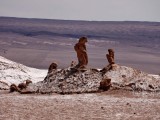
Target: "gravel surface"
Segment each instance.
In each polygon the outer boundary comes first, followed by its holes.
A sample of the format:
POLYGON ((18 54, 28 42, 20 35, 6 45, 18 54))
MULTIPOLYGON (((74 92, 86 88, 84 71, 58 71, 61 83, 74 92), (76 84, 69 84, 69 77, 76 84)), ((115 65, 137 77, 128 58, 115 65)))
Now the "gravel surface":
POLYGON ((61 95, 57 94, 35 94, 23 95, 16 92, 12 93, 8 93, 8 91, 4 91, 0 90, 0 120, 136 120, 160 120, 160 93, 135 92, 118 90, 108 90, 110 91, 100 93, 84 94, 61 95))

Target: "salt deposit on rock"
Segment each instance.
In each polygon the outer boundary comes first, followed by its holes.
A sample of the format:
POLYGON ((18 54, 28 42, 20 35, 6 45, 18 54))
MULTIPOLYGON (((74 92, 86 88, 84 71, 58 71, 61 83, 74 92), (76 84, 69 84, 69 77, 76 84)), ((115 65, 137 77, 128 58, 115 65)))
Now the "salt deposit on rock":
POLYGON ((106 76, 110 78, 111 78, 112 82, 112 86, 118 88, 128 89, 133 90, 137 90, 154 91, 160 91, 160 77, 156 77, 153 75, 148 74, 143 72, 139 70, 134 69, 129 67, 123 66, 118 66, 114 67, 114 69, 107 72, 106 72, 104 76, 106 76))
POLYGON ((0 81, 0 90, 7 90, 9 87, 10 86, 6 83, 2 81, 0 81))
POLYGON ((28 67, 23 65, 9 60, 5 58, 0 56, 0 82, 1 80, 0 84, 0 88, 3 88, 2 85, 4 86, 4 83, 8 85, 4 88, 9 89, 9 87, 7 87, 14 83, 15 84, 17 85, 22 82, 26 80, 32 80, 32 82, 35 82, 33 83, 44 80, 45 75, 46 77, 47 71, 48 70, 41 70, 33 68, 28 67), (3 85, 2 83, 3 81, 3 85))

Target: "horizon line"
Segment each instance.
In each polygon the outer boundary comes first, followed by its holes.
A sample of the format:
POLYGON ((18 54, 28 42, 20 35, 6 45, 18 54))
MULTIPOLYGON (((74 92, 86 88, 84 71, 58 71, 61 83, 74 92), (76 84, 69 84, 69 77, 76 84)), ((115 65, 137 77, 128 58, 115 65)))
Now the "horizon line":
POLYGON ((81 20, 67 19, 60 19, 46 18, 41 18, 27 17, 23 17, 9 16, 0 16, 0 18, 11 18, 24 19, 33 19, 46 20, 53 20, 66 21, 76 21, 89 22, 147 22, 154 23, 152 22, 159 23, 160 23, 160 21, 145 21, 139 20, 141 21, 134 20, 136 21, 132 20, 111 20, 113 21, 109 20, 108 21, 100 20, 81 20))

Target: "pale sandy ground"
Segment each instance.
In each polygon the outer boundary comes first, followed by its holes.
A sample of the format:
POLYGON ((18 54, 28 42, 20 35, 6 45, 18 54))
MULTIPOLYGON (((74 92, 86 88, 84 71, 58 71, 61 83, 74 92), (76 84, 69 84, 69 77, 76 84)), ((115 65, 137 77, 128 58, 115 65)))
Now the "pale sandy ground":
POLYGON ((160 120, 160 93, 154 93, 138 92, 140 93, 129 91, 115 90, 100 93, 80 94, 67 95, 49 94, 42 95, 40 94, 36 94, 22 95, 18 93, 6 93, 9 91, 0 91, 0 120, 160 120))

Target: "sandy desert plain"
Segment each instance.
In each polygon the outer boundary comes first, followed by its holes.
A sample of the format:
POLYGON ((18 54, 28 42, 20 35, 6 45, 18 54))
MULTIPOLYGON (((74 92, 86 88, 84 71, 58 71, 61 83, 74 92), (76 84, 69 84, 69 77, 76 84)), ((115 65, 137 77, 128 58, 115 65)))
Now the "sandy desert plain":
POLYGON ((136 92, 132 91, 114 90, 100 93, 80 94, 65 95, 53 94, 47 94, 43 95, 41 94, 37 94, 23 95, 15 92, 13 93, 8 93, 8 91, 0 91, 0 118, 3 120, 38 120, 36 119, 43 120, 114 120, 112 119, 119 120, 160 120, 160 103, 159 99, 160 99, 159 93, 136 92))

